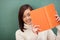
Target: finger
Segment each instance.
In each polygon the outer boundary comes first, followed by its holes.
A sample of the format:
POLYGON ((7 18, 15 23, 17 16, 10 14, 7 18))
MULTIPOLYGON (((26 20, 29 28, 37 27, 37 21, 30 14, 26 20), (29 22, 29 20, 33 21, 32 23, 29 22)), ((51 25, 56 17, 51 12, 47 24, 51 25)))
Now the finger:
POLYGON ((37 28, 41 26, 40 25, 36 25, 33 27, 37 28))
POLYGON ((57 22, 60 22, 60 18, 58 18, 57 22))
POLYGON ((57 16, 58 16, 58 14, 54 15, 57 16))
POLYGON ((58 20, 60 18, 58 17, 55 19, 58 20))
POLYGON ((59 17, 57 14, 55 16, 56 18, 59 17))

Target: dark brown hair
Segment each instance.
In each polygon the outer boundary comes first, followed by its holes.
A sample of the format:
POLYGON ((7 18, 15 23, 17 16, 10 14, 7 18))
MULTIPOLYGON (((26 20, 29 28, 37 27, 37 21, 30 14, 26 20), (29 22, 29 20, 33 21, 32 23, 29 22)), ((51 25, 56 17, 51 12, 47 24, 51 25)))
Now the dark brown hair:
POLYGON ((24 28, 25 30, 24 26, 23 15, 25 10, 29 8, 31 10, 33 10, 31 6, 27 4, 24 5, 23 4, 19 10, 18 19, 19 23, 19 27, 22 32, 24 32, 24 28))

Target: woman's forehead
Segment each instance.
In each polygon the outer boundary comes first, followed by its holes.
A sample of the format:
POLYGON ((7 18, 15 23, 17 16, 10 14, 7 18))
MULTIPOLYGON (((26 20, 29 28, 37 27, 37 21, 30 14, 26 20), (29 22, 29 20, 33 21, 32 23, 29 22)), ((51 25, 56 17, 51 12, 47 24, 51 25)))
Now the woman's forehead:
POLYGON ((30 9, 29 8, 24 11, 24 15, 28 15, 26 14, 30 13, 30 9))

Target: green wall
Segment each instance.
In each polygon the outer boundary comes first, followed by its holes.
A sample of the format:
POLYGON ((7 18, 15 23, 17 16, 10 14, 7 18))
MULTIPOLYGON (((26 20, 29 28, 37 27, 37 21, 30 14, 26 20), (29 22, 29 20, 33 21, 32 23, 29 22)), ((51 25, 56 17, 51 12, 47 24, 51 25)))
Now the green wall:
POLYGON ((18 11, 21 5, 26 4, 30 4, 34 9, 47 5, 51 3, 54 3, 57 11, 60 16, 60 0, 0 0, 0 40, 15 40, 15 32, 18 28, 18 11))

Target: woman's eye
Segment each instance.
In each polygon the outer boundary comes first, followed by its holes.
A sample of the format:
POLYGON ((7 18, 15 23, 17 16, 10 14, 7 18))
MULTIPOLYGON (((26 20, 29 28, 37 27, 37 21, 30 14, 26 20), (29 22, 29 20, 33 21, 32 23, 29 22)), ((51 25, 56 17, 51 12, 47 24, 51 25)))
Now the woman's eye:
POLYGON ((29 12, 27 15, 30 16, 29 12))
POLYGON ((29 12, 27 15, 23 15, 23 18, 28 17, 30 16, 29 12))

